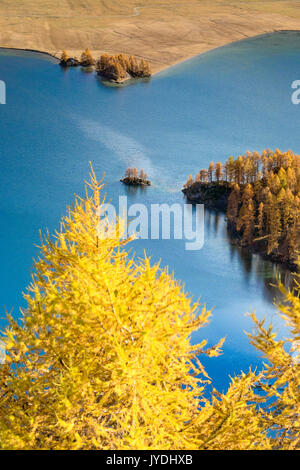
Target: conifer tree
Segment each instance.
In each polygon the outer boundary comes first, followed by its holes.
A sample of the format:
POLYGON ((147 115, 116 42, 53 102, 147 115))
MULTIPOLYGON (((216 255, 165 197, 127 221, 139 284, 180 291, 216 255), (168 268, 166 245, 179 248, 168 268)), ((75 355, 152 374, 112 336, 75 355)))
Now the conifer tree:
POLYGON ((107 54, 102 54, 96 64, 96 69, 98 72, 102 72, 109 66, 110 60, 110 56, 107 54))
MULTIPOLYGON (((274 205, 270 213, 270 222, 268 244, 268 254, 272 253, 273 252, 277 249, 279 245, 279 241, 281 234, 281 216, 279 208, 275 205, 274 205)), ((273 195, 273 199, 275 198, 273 195)))
POLYGON ((144 77, 150 77, 152 74, 150 66, 148 62, 143 59, 141 59, 140 65, 141 75, 144 77))
POLYGON ((187 181, 184 186, 185 187, 187 188, 191 186, 193 183, 194 182, 193 179, 192 175, 190 174, 187 181))
POLYGON ((281 166, 278 172, 278 176, 280 181, 280 185, 282 188, 286 188, 287 186, 287 177, 286 172, 283 166, 281 166))
MULTIPOLYGON (((208 377, 197 356, 204 352, 205 341, 195 345, 190 344, 190 334, 207 323, 210 314, 204 307, 198 312, 198 306, 187 297, 182 288, 168 273, 157 265, 151 266, 147 257, 139 262, 131 259, 123 248, 128 241, 109 236, 116 230, 119 235, 123 234, 122 222, 108 223, 106 232, 99 231, 99 215, 106 209, 99 193, 102 187, 92 172, 90 187, 92 192, 83 199, 77 198, 74 207, 70 209, 54 239, 47 237, 41 241, 41 255, 35 266, 33 280, 25 296, 27 306, 23 313, 21 326, 9 316, 10 324, 5 333, 6 363, 0 367, 0 449, 183 449, 188 445, 196 449, 200 440, 188 429, 196 420, 205 382, 208 377)), ((209 355, 217 355, 220 345, 206 350, 209 355)))
POLYGON ((242 239, 242 244, 247 246, 251 246, 253 241, 254 236, 255 216, 253 201, 251 198, 248 202, 244 218, 244 229, 242 239))
POLYGON ((131 55, 129 58, 128 65, 128 71, 130 75, 135 76, 138 72, 138 66, 137 61, 135 57, 131 55))
POLYGON ((147 180, 148 177, 146 173, 142 168, 140 171, 140 173, 139 178, 143 180, 143 181, 147 180))
POLYGON ((61 61, 63 62, 67 62, 67 60, 69 59, 69 55, 68 54, 64 49, 61 55, 61 61))
POLYGON ((219 183, 223 176, 223 169, 222 164, 221 162, 217 162, 215 168, 215 178, 217 182, 218 183, 219 183))
POLYGON ((277 174, 271 173, 270 177, 269 184, 271 190, 274 195, 277 195, 280 190, 281 186, 281 183, 279 178, 277 174))
POLYGON ((197 173, 195 178, 195 182, 202 182, 201 175, 200 171, 199 173, 197 173))
POLYGON ((86 66, 91 66, 95 64, 95 61, 91 53, 90 49, 87 48, 82 54, 81 57, 81 65, 86 66))
POLYGON ((264 228, 264 206, 263 202, 260 202, 258 212, 258 222, 257 224, 258 234, 261 238, 263 236, 264 228))
POLYGON ((235 166, 234 173, 235 182, 240 185, 240 184, 244 182, 244 174, 243 170, 244 164, 243 160, 241 156, 239 156, 235 162, 235 166))
POLYGON ((122 53, 122 54, 115 55, 116 61, 118 61, 125 71, 126 70, 128 69, 128 59, 127 55, 122 53))
POLYGON ((289 166, 286 173, 287 183, 288 186, 291 191, 295 191, 296 187, 297 180, 295 171, 293 167, 289 166))
POLYGON ((214 164, 214 162, 212 162, 209 164, 208 173, 208 178, 211 183, 213 180, 214 164))
POLYGON ((235 166, 234 157, 232 156, 230 156, 227 162, 228 166, 228 178, 229 182, 233 182, 234 180, 235 170, 235 166))

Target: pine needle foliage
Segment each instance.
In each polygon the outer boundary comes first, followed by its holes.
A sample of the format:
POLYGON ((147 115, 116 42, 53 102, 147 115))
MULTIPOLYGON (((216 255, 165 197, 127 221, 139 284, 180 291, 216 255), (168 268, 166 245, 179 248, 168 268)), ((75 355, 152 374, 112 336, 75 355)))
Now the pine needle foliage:
MULTIPOLYGON (((272 326, 266 327, 264 321, 258 321, 255 315, 251 315, 256 326, 255 332, 249 335, 251 343, 264 354, 267 361, 261 382, 260 381, 261 391, 269 405, 264 410, 262 421, 263 425, 269 427, 273 436, 271 443, 273 449, 300 450, 300 295, 300 275, 299 272, 296 276, 294 290, 287 290, 280 280, 279 287, 284 299, 278 306, 279 312, 292 332, 289 339, 277 340, 272 326)), ((300 260, 297 264, 300 268, 300 260)))
MULTIPOLYGON (((6 363, 1 367, 0 384, 0 448, 27 449, 100 449, 183 448, 196 445, 196 438, 190 442, 184 430, 197 416, 199 403, 207 375, 197 358, 207 342, 192 346, 190 342, 191 333, 207 323, 210 313, 203 307, 198 313, 198 306, 187 297, 181 285, 157 265, 152 266, 148 257, 137 262, 122 248, 128 241, 98 236, 99 208, 104 211, 105 201, 99 199, 102 186, 92 173, 90 187, 85 199, 76 198, 74 207, 69 210, 53 240, 47 235, 40 245, 41 254, 36 263, 32 282, 25 295, 27 307, 22 313, 22 320, 19 324, 10 317, 10 325, 5 332, 6 363)), ((212 356, 219 351, 219 346, 206 350, 212 356)), ((123 231, 120 222, 117 230, 123 231)))
MULTIPOLYGON (((105 199, 101 199, 102 182, 98 182, 92 170, 85 199, 76 197, 74 206, 69 209, 54 237, 47 236, 41 241, 40 256, 36 262, 32 282, 25 295, 27 306, 18 323, 9 316, 9 325, 1 337, 5 347, 5 361, 0 367, 0 449, 167 449, 176 450, 299 449, 300 385, 299 355, 300 323, 299 273, 294 291, 288 291, 278 282, 285 300, 277 307, 291 330, 291 338, 278 340, 272 328, 252 315, 256 329, 249 335, 251 343, 265 355, 266 363, 261 372, 250 370, 232 378, 228 391, 222 394, 214 389, 209 400, 204 394, 205 384, 210 381, 199 359, 203 353, 212 356, 219 355, 223 340, 211 348, 205 341, 193 346, 190 340, 192 333, 207 324, 211 313, 189 298, 180 284, 167 271, 151 263, 147 256, 137 261, 124 249, 129 240, 105 236, 98 231, 99 214, 105 210, 105 199)), ((120 219, 117 224, 118 234, 123 235, 123 225, 120 219)), ((107 231, 115 231, 115 227, 107 225, 107 231)))

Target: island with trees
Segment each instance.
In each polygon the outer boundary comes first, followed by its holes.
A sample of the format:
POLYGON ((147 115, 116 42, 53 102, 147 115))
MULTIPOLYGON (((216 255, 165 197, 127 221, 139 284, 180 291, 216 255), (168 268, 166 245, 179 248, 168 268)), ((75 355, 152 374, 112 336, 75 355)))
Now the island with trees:
POLYGON ((260 153, 256 152, 248 152, 244 155, 237 158, 230 156, 224 165, 220 162, 215 163, 211 162, 207 170, 202 170, 197 174, 195 179, 190 175, 182 191, 190 202, 203 203, 209 207, 226 212, 227 223, 228 229, 234 241, 242 246, 250 248, 273 260, 287 265, 294 268, 300 248, 300 155, 295 155, 292 151, 282 152, 278 149, 274 152, 268 149, 260 153))
POLYGON ((140 170, 140 174, 137 169, 138 168, 132 167, 134 168, 127 168, 127 169, 124 176, 120 181, 125 184, 135 186, 150 186, 151 184, 150 180, 149 180, 147 175, 143 169, 140 170))
POLYGON ((126 54, 114 54, 116 55, 102 54, 97 61, 93 58, 91 51, 87 48, 81 55, 80 61, 77 57, 70 57, 66 50, 61 53, 60 64, 63 68, 80 66, 87 67, 94 67, 99 77, 105 81, 120 83, 132 79, 149 79, 152 74, 149 63, 143 59, 139 60, 132 55, 128 57, 126 54))

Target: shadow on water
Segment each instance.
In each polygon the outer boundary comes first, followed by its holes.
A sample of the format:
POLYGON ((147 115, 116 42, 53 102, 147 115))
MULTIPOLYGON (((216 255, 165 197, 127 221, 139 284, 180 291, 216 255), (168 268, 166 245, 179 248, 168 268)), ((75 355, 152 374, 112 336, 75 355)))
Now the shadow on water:
POLYGON ((81 66, 80 69, 81 72, 88 74, 90 74, 94 72, 94 68, 91 66, 81 66))
POLYGON ((107 80, 106 79, 102 77, 97 75, 96 78, 97 82, 100 86, 104 86, 109 88, 120 89, 133 85, 142 84, 146 84, 150 82, 150 78, 131 78, 127 79, 122 82, 118 82, 107 80))
POLYGON ((220 212, 205 209, 205 228, 208 234, 218 237, 222 234, 229 247, 231 262, 238 258, 243 268, 242 271, 245 283, 249 285, 255 275, 258 282, 262 283, 265 297, 270 303, 280 301, 283 297, 277 286, 279 278, 287 290, 295 288, 295 274, 286 267, 282 265, 263 258, 260 254, 251 252, 249 249, 239 246, 232 237, 229 231, 228 232, 224 214, 220 212))
POLYGON ((129 185, 124 185, 125 189, 125 192, 127 196, 134 196, 138 194, 145 194, 146 192, 148 187, 143 185, 139 186, 129 185))

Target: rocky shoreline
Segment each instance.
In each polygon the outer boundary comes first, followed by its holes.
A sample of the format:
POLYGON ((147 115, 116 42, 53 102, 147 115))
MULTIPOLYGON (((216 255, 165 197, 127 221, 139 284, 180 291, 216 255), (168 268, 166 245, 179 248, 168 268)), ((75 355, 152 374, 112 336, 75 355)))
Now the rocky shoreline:
POLYGON ((221 185, 213 183, 207 183, 195 182, 190 186, 182 189, 182 191, 189 201, 193 203, 205 204, 207 207, 225 212, 226 212, 227 208, 228 198, 230 194, 231 190, 230 184, 225 182, 221 185))

